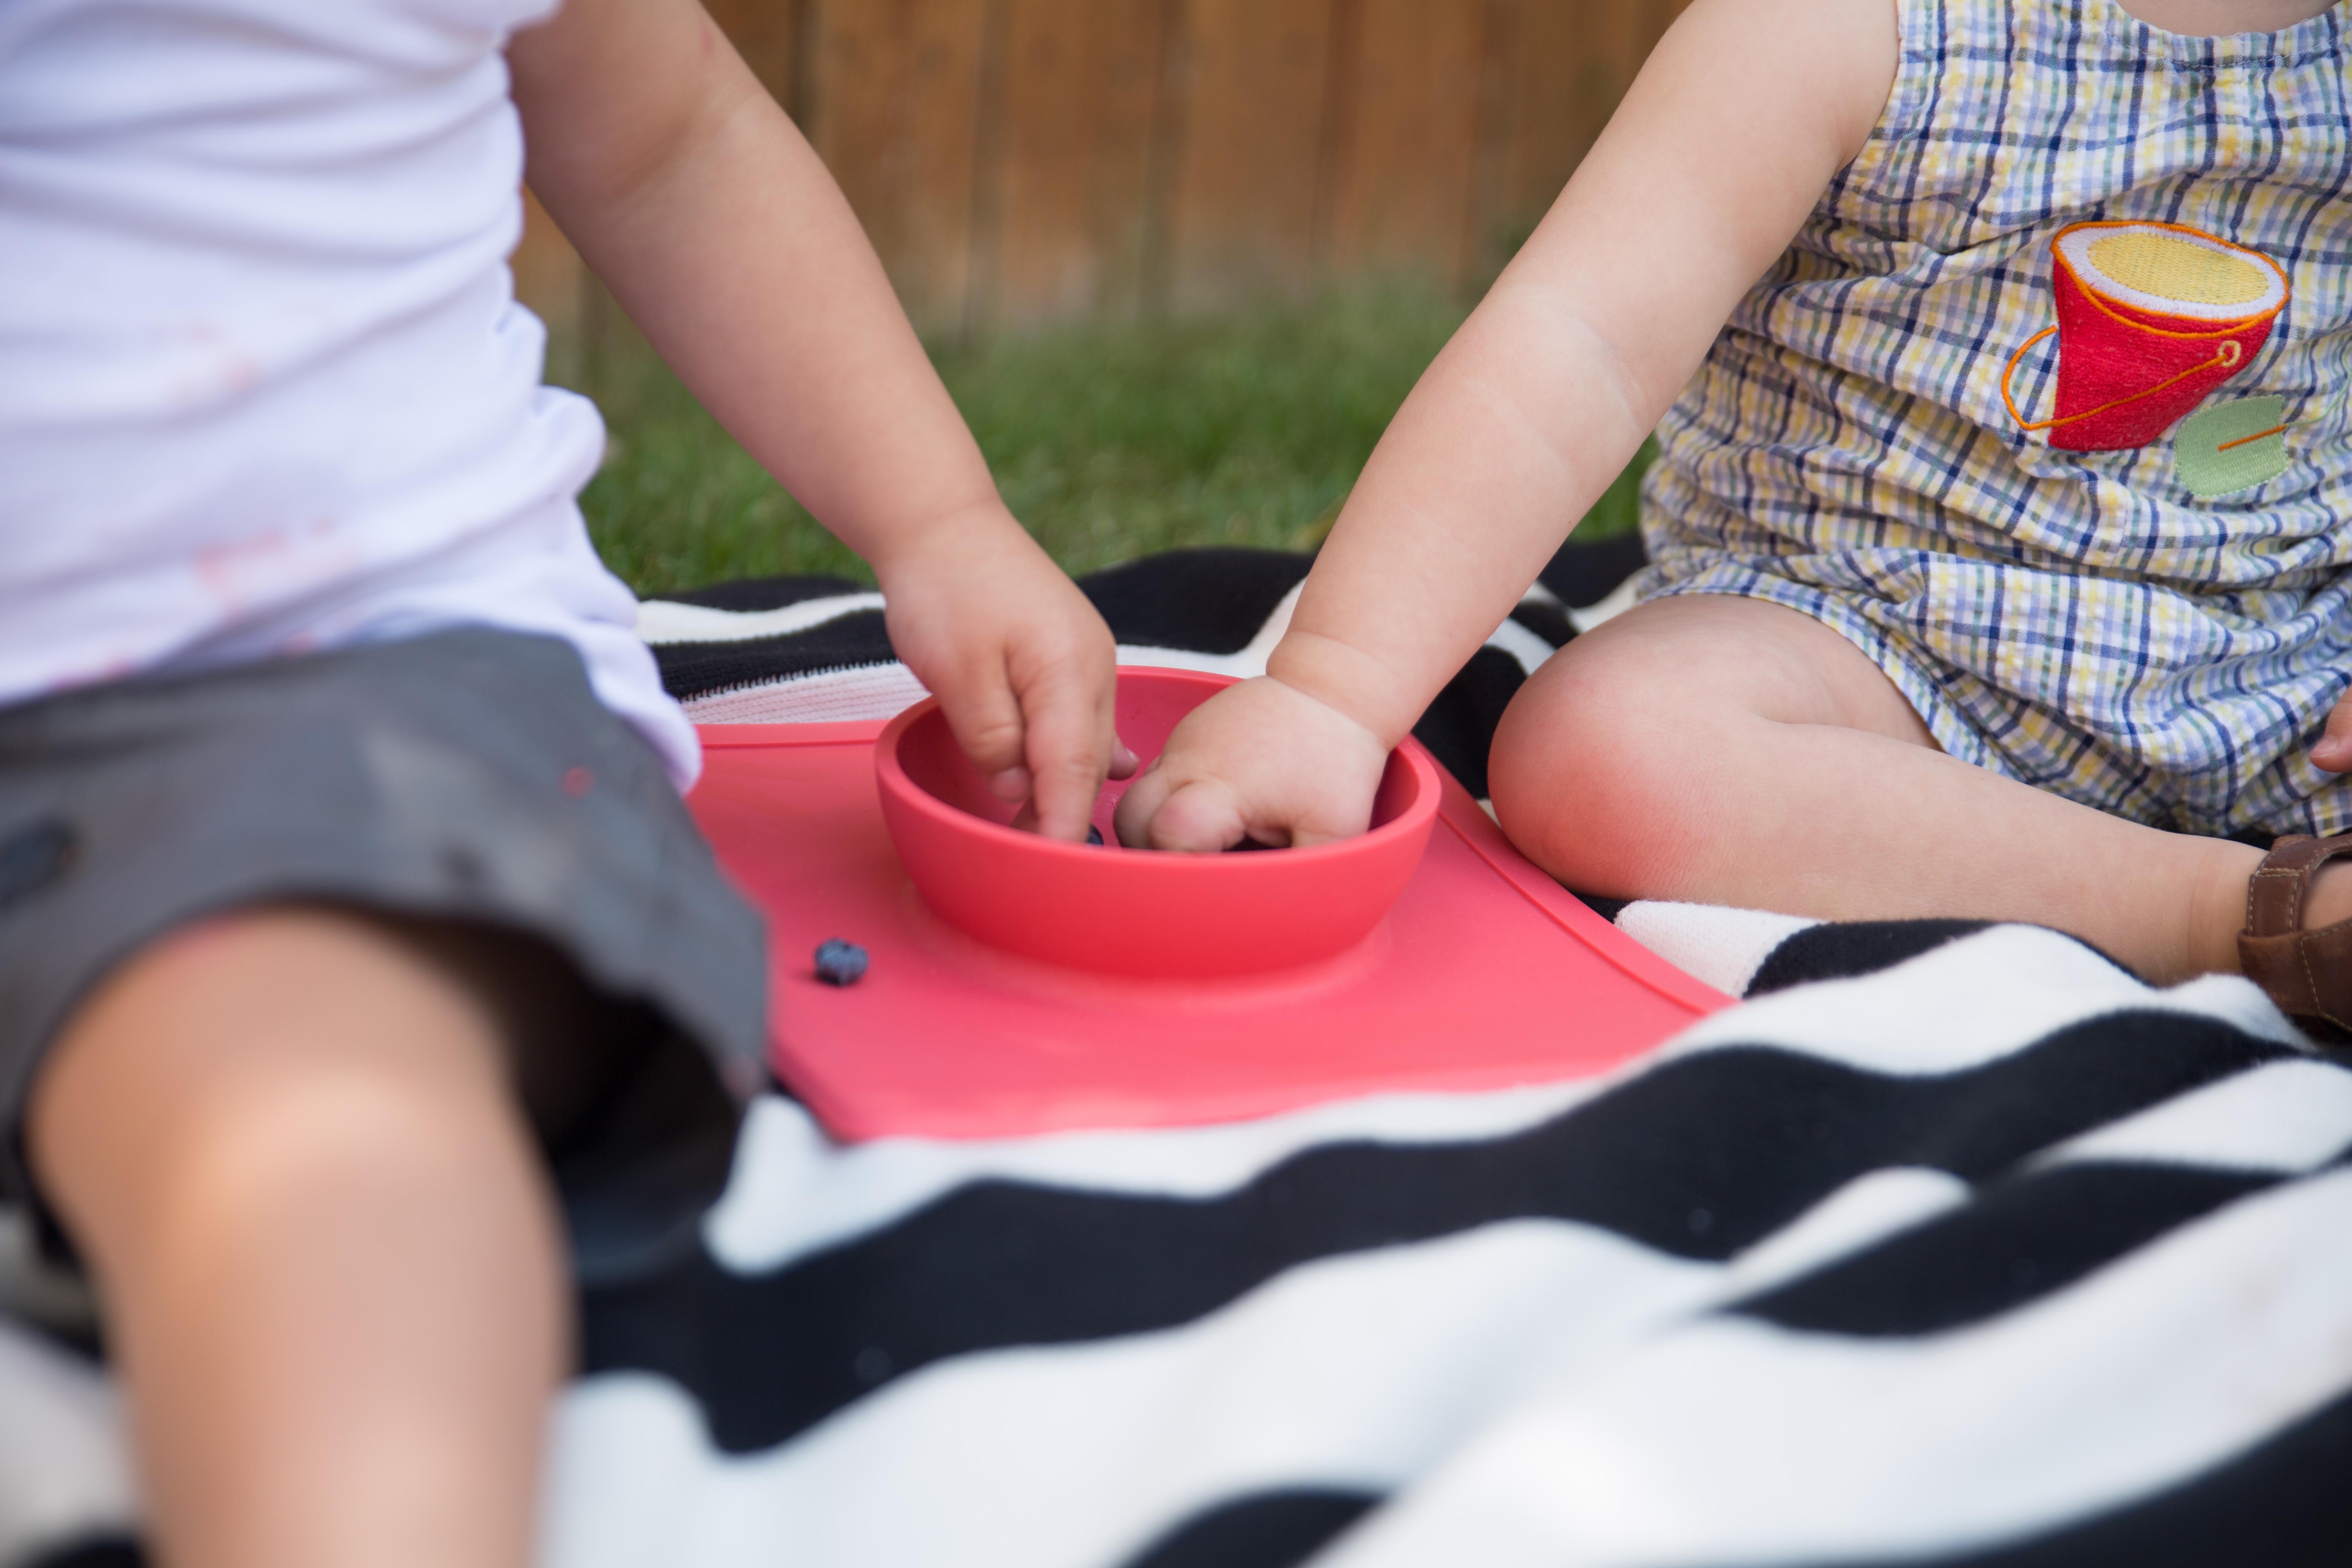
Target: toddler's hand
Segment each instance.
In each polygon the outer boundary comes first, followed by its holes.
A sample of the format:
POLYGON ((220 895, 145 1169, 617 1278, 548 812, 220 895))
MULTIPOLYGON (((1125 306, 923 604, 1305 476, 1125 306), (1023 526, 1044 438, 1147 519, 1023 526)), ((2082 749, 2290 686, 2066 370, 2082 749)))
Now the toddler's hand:
POLYGON ((2313 748, 2310 756, 2315 766, 2331 773, 2352 773, 2352 692, 2348 692, 2334 707, 2328 717, 2324 736, 2313 748))
POLYGON ((1371 731, 1329 706, 1271 677, 1260 677, 1222 691, 1186 718, 1174 731, 1162 755, 1126 793, 1116 814, 1118 837, 1129 847, 1212 853, 1233 847, 1247 837, 1272 846, 1303 847, 1353 836, 1366 829, 1388 752, 1371 731))
POLYGON ((1126 777, 1136 763, 1113 732, 1116 647, 1105 624, 1086 597, 1000 506, 935 531, 901 559, 877 569, 886 600, 886 619, 895 650, 939 700, 957 741, 1001 800, 1027 803, 1015 823, 1053 837, 1080 842, 1105 775, 1126 777))

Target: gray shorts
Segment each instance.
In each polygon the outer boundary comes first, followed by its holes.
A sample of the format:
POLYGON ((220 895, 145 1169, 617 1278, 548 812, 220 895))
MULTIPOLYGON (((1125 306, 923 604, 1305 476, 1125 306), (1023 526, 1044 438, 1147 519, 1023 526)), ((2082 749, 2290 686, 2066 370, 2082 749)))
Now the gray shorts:
POLYGON ((363 912, 459 952, 480 974, 560 973, 584 1027, 538 1049, 530 1070, 562 1113, 540 1124, 583 1276, 593 1280, 635 1273, 692 1244, 695 1219, 724 1186, 741 1102, 763 1082, 764 963, 761 923, 722 877, 650 747, 594 699, 576 653, 555 639, 468 629, 186 677, 137 679, 0 710, 0 1201, 35 1199, 22 1149, 22 1108, 43 1053, 74 1006, 112 966, 166 931, 213 912, 265 902, 319 901, 363 912))

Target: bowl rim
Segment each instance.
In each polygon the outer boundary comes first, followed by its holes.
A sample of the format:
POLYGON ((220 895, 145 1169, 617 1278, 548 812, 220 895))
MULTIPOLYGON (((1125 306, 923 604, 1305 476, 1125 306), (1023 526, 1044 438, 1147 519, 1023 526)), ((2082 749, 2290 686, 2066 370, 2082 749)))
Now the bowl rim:
MULTIPOLYGON (((1153 853, 1148 864, 1193 868, 1178 874, 1265 874, 1255 867, 1322 861, 1367 853, 1408 836, 1424 837, 1435 824, 1444 780, 1433 757, 1409 733, 1391 751, 1391 760, 1402 762, 1418 785, 1413 802, 1395 817, 1346 839, 1282 851, 1283 860, 1268 862, 1255 856, 1237 858, 1229 854, 1153 853)), ((873 752, 877 787, 886 809, 896 802, 940 825, 978 835, 983 842, 1025 846, 1031 851, 1093 858, 1098 846, 1045 838, 966 813, 924 790, 907 773, 897 754, 905 732, 941 708, 937 695, 928 695, 893 717, 877 738, 873 752)), ((1117 674, 1205 686, 1213 691, 1240 682, 1240 678, 1212 672, 1153 666, 1118 666, 1117 674)))

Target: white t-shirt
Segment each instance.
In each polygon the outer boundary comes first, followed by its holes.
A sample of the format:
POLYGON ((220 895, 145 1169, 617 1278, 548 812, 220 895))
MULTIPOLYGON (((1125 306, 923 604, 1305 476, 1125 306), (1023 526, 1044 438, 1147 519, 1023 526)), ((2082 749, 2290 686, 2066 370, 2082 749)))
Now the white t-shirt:
POLYGON ((551 14, 554 0, 0 0, 0 705, 144 671, 187 670, 474 624, 558 636, 579 648, 598 697, 653 742, 683 787, 699 763, 694 736, 634 632, 635 601, 594 556, 574 499, 599 462, 604 430, 587 401, 541 385, 544 329, 513 300, 506 258, 520 233, 521 135, 501 52, 509 32, 551 14))

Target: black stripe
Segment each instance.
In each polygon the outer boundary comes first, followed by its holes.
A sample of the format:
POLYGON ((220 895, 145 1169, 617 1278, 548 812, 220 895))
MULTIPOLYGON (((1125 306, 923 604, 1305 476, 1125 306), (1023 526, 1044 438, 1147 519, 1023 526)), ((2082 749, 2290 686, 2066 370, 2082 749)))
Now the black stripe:
POLYGON ((2021 1542, 1948 1556, 1906 1555, 1873 1563, 1840 1557, 1837 1568, 2336 1568, 2352 1560, 2352 1395, 2346 1395, 2230 1461, 2156 1496, 2021 1542))
POLYGON ((1127 1568, 1293 1568, 1307 1560, 1376 1506, 1381 1500, 1366 1493, 1339 1490, 1294 1489, 1255 1495, 1217 1506, 1188 1520, 1128 1563, 1127 1568))
POLYGON ((1573 623, 1560 607, 1544 601, 1529 599, 1514 607, 1509 618, 1524 629, 1533 634, 1555 650, 1564 646, 1577 635, 1573 623))
POLYGON ((141 1545, 130 1538, 110 1536, 86 1541, 62 1550, 31 1559, 23 1568, 144 1568, 147 1560, 141 1545))
POLYGON ((1640 534, 1631 533, 1613 538, 1586 542, 1570 539, 1541 571, 1538 579, 1568 605, 1584 609, 1601 602, 1647 563, 1640 534))
POLYGON ((1120 643, 1222 655, 1236 654, 1250 644, 1286 595, 1304 579, 1314 558, 1309 554, 1244 549, 1195 549, 1164 552, 1096 573, 1078 582, 1120 643))
POLYGON ((845 615, 803 632, 777 637, 729 641, 657 644, 652 647, 667 690, 680 700, 739 687, 765 683, 828 669, 892 663, 896 658, 880 610, 865 610, 845 615))
POLYGON ((2180 1166, 2089 1163, 2058 1168, 1991 1185, 1961 1207, 1811 1274, 1738 1305, 1733 1310, 1790 1329, 1864 1336, 1925 1335, 1991 1317, 2064 1287, 2177 1227, 2278 1182, 2277 1176, 2180 1166))
POLYGON ((675 1378, 701 1401, 715 1441, 730 1453, 765 1448, 792 1436, 890 1378, 949 1357, 1003 1346, 1068 1343, 1167 1328, 1197 1319, 1299 1263, 1532 1217, 1592 1224, 1674 1256, 1720 1261, 1769 1234, 1858 1174, 1888 1165, 1928 1165, 1979 1181, 2066 1137, 2287 1052, 2206 1019, 2166 1013, 2095 1019, 1980 1068, 1938 1078, 1889 1078, 1773 1048, 1729 1048, 1665 1064, 1549 1123, 1511 1137, 1459 1145, 1339 1144, 1304 1151, 1234 1192, 1205 1200, 1118 1194, 990 1181, 958 1188, 880 1231, 761 1276, 734 1276, 700 1253, 667 1274, 586 1295, 583 1355, 589 1370, 646 1369, 675 1378))
POLYGON ((1744 994, 1754 998, 1804 983, 1864 975, 1892 967, 1960 938, 1986 929, 1991 921, 1950 920, 1909 920, 1906 921, 1834 922, 1808 928, 1787 938, 1765 959, 1744 994))

